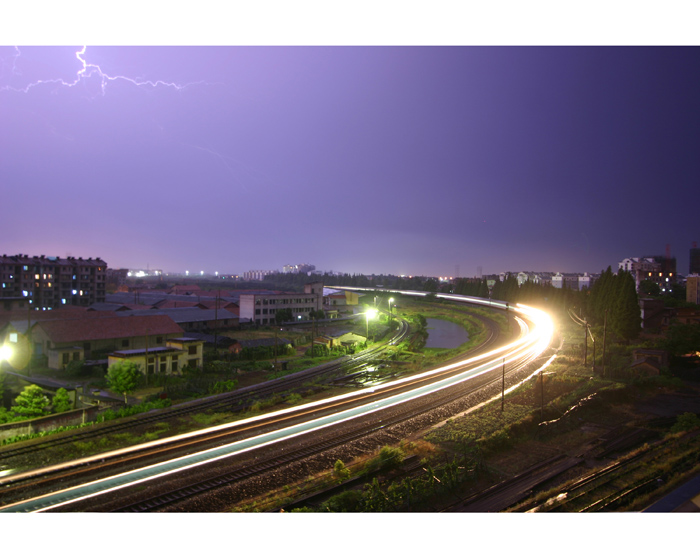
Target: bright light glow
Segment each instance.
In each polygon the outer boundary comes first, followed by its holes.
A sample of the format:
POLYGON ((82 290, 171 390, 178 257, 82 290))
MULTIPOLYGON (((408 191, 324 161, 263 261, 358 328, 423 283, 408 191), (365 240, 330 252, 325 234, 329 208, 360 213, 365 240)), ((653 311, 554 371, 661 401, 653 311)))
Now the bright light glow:
POLYGON ((366 316, 368 320, 371 319, 375 318, 377 314, 377 310, 372 308, 369 308, 365 313, 366 316))
POLYGON ((12 355, 12 348, 6 345, 4 345, 0 347, 0 362, 1 362, 5 360, 10 360, 10 359, 12 355))

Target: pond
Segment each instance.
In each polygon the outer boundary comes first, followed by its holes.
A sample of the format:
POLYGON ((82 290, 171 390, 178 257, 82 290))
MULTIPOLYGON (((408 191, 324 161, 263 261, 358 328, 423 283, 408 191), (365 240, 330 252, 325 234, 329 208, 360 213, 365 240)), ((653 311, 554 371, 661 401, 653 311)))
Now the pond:
POLYGON ((427 318, 428 339, 425 345, 426 348, 438 348, 453 349, 467 342, 469 338, 468 332, 461 326, 452 322, 444 320, 427 318))

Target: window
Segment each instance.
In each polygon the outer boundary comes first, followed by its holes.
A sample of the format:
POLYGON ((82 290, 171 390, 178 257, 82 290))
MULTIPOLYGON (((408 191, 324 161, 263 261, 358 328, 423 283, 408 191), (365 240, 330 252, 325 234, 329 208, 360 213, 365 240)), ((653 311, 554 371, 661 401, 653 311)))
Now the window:
POLYGON ((197 353, 197 347, 194 345, 192 345, 188 347, 188 354, 191 355, 196 355, 197 353))
POLYGON ((160 362, 160 373, 166 373, 167 369, 167 364, 165 360, 164 360, 160 362))
POLYGON ((121 343, 122 348, 128 348, 129 346, 129 340, 127 339, 123 339, 121 343))
POLYGON ((70 355, 68 352, 64 352, 66 353, 62 353, 62 363, 64 366, 68 364, 70 355))
POLYGON ((156 343, 158 344, 162 344, 163 340, 163 337, 161 336, 156 338, 156 343))

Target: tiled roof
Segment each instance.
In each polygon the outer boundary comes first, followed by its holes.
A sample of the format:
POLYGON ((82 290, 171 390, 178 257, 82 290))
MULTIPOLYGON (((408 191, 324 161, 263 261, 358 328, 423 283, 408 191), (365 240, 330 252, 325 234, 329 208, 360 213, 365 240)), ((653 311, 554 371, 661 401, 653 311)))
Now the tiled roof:
POLYGON ((161 302, 157 305, 157 309, 163 309, 186 308, 190 308, 198 306, 197 300, 181 301, 171 299, 168 299, 161 302))
POLYGON ((160 309, 126 311, 117 313, 118 316, 142 316, 167 315, 177 322, 185 322, 208 321, 230 319, 237 319, 236 315, 224 309, 215 310, 213 309, 202 309, 198 307, 190 307, 186 308, 160 309))
POLYGON ((173 334, 180 334, 184 331, 169 317, 161 315, 150 316, 104 317, 60 320, 48 321, 39 321, 35 327, 43 330, 53 343, 62 343, 146 336, 173 334))
POLYGON ((40 311, 32 310, 28 313, 27 309, 23 309, 8 311, 0 311, 0 324, 12 321, 27 321, 28 317, 32 321, 70 319, 70 318, 115 316, 114 311, 107 310, 89 311, 87 307, 71 306, 66 305, 54 310, 40 311))
POLYGON ((186 294, 195 292, 200 291, 200 287, 196 285, 175 285, 170 291, 171 294, 186 294))

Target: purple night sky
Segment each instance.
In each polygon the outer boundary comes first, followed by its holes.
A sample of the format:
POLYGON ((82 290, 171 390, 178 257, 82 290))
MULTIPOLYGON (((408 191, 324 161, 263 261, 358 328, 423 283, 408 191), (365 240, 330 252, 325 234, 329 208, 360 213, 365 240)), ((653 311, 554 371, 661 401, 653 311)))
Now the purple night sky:
POLYGON ((102 81, 96 70, 79 80, 82 64, 75 54, 83 47, 21 47, 0 46, 0 199, 2 220, 0 253, 104 258, 110 267, 152 267, 174 272, 241 273, 250 269, 281 269, 284 264, 312 263, 321 271, 453 276, 457 265, 461 276, 523 270, 597 272, 627 257, 664 253, 669 243, 682 275, 688 272, 688 249, 700 238, 700 47, 87 47, 82 59, 108 76, 129 78, 102 81))

